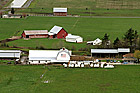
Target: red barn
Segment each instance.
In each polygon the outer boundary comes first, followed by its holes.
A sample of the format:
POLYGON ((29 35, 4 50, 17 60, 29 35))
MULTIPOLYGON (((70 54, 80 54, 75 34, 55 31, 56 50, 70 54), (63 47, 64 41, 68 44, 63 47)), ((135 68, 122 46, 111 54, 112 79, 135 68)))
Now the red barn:
POLYGON ((61 38, 65 38, 68 34, 63 28, 58 26, 54 26, 50 31, 49 34, 49 38, 56 38, 60 39, 61 38))
POLYGON ((53 15, 56 16, 67 16, 67 8, 53 8, 53 15))
POLYGON ((27 31, 26 29, 24 32, 23 30, 22 37, 25 38, 48 38, 48 30, 29 30, 27 31))

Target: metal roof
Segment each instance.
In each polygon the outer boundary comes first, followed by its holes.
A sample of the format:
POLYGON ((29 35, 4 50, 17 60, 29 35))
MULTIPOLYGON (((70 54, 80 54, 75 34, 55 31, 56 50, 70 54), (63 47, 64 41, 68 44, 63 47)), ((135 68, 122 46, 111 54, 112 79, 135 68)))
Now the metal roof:
POLYGON ((0 50, 0 53, 21 53, 21 51, 19 50, 0 50))
POLYGON ((91 49, 91 53, 113 53, 126 52, 130 52, 130 49, 128 48, 120 48, 116 49, 91 49))
POLYGON ((63 49, 59 50, 29 50, 29 60, 56 60, 57 57, 59 53, 63 51, 63 52, 67 52, 67 53, 71 55, 71 51, 65 50, 61 50, 63 49), (69 52, 70 53, 68 53, 68 52, 69 52))
POLYGON ((20 8, 25 4, 27 0, 14 0, 11 4, 11 8, 20 8))
POLYGON ((66 37, 66 39, 70 38, 72 39, 83 38, 81 37, 76 35, 68 34, 66 37))
POLYGON ((53 12, 67 12, 67 8, 53 8, 53 12))
POLYGON ((130 48, 118 48, 118 52, 130 52, 130 48))
POLYGON ((48 30, 24 30, 25 35, 30 35, 43 34, 48 34, 48 30))
POLYGON ((50 30, 49 35, 53 33, 56 34, 62 29, 62 27, 56 26, 55 26, 50 30))
POLYGON ((118 53, 118 50, 116 49, 91 49, 91 53, 118 53))

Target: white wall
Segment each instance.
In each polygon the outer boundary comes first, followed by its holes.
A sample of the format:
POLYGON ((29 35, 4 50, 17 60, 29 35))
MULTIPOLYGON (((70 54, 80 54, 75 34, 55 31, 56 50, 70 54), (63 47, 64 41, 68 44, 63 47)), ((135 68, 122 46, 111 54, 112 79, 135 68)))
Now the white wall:
POLYGON ((64 60, 62 61, 67 60, 65 61, 69 60, 70 60, 70 55, 66 52, 60 52, 57 57, 58 62, 60 60, 64 60))

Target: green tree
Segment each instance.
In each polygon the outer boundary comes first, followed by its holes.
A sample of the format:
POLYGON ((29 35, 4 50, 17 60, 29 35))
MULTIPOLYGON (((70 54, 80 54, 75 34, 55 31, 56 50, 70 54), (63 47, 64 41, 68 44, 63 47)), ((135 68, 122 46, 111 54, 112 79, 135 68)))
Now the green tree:
POLYGON ((12 14, 16 13, 15 12, 14 8, 12 8, 11 11, 12 14))
POLYGON ((110 44, 109 36, 106 32, 102 40, 102 44, 104 48, 108 48, 108 47, 110 44))
POLYGON ((134 57, 138 59, 138 63, 139 62, 140 56, 140 50, 136 50, 134 54, 134 57))
POLYGON ((114 40, 113 45, 114 48, 122 47, 121 42, 118 37, 114 40))

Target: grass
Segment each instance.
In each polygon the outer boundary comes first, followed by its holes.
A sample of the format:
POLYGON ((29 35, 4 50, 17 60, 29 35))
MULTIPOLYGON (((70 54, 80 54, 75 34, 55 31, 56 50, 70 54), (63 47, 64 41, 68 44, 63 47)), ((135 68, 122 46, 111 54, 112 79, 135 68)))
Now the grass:
MULTIPOLYGON (((103 38, 104 34, 107 33, 110 35, 110 38, 112 42, 116 39, 116 37, 122 38, 124 33, 130 28, 132 27, 133 29, 138 31, 138 33, 140 32, 140 28, 139 23, 140 25, 140 19, 138 18, 80 18, 74 17, 76 18, 70 17, 29 17, 26 19, 0 19, 0 40, 2 40, 14 36, 17 31, 21 31, 16 35, 20 36, 23 30, 38 29, 47 29, 48 31, 55 25, 61 26, 69 33, 76 35, 78 35, 84 38, 84 41, 93 40, 97 38, 97 37, 102 38, 103 38)), ((21 39, 19 40, 14 41, 7 43, 11 46, 15 45, 16 46, 25 47, 29 47, 44 46, 49 48, 53 46, 55 47, 55 45, 62 41, 62 44, 66 46, 70 46, 75 45, 77 48, 86 47, 86 42, 81 44, 67 43, 66 44, 65 40, 59 40, 53 39, 55 40, 45 39, 37 39, 25 40, 21 39)))
POLYGON ((114 0, 88 0, 84 1, 78 0, 47 0, 36 0, 30 5, 29 9, 17 10, 17 12, 35 13, 52 13, 52 8, 55 7, 67 7, 68 9, 68 14, 76 15, 87 16, 140 16, 140 11, 139 13, 140 5, 140 1, 138 0, 114 0), (31 8, 33 9, 30 9, 31 8))
POLYGON ((56 93, 54 92, 61 93, 66 93, 64 92, 71 93, 88 93, 86 92, 95 93, 117 93, 121 92, 126 93, 136 93, 140 92, 139 87, 140 85, 139 80, 140 82, 140 77, 139 70, 140 66, 118 66, 114 69, 110 69, 92 68, 79 68, 67 69, 59 67, 48 67, 44 68, 44 66, 24 66, 4 65, 0 65, 0 87, 1 93, 27 93, 41 93, 39 92, 46 93, 44 92, 52 93, 56 93), (49 81, 49 83, 42 83, 47 80, 49 81), (39 77, 43 74, 44 74, 43 78, 39 77))

